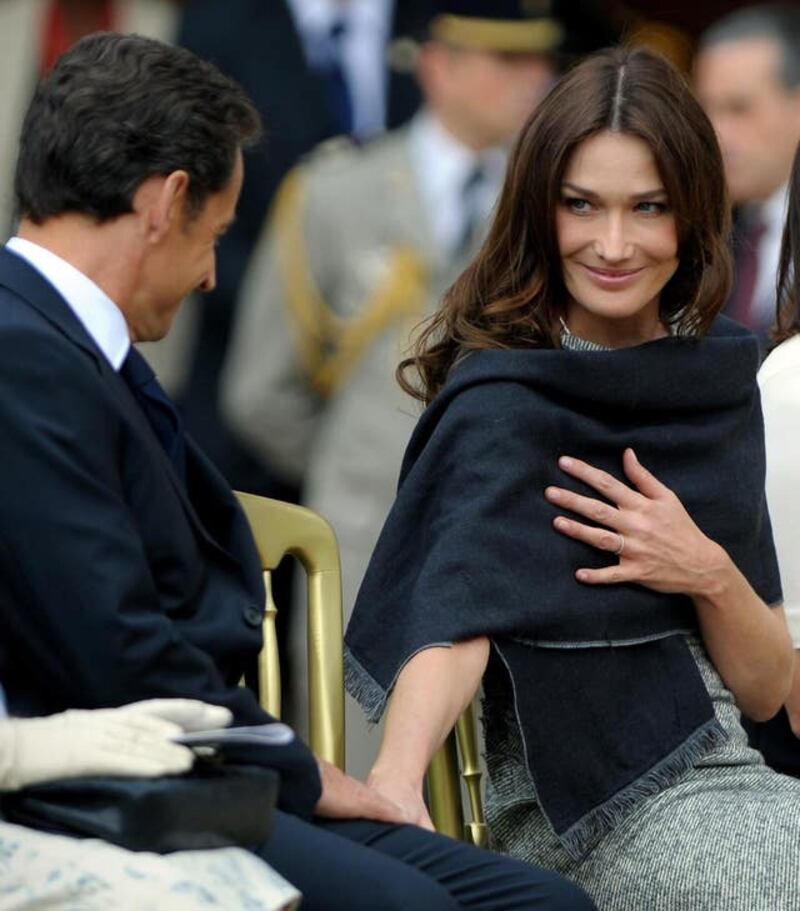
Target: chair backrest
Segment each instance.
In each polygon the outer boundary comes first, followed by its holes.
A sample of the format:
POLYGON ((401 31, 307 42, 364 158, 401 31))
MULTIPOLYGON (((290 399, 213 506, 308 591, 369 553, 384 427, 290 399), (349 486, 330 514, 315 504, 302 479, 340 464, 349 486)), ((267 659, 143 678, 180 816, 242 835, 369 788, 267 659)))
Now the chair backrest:
POLYGON ((281 712, 280 669, 275 622, 277 611, 271 592, 271 573, 286 555, 294 555, 306 571, 308 597, 307 630, 309 678, 309 742, 315 754, 345 769, 343 643, 341 576, 338 547, 333 529, 322 516, 304 507, 255 495, 237 492, 237 497, 249 521, 262 564, 266 591, 266 609, 264 623, 264 646, 259 657, 258 678, 259 698, 266 710, 278 718, 281 712))
POLYGON ((488 847, 488 832, 485 822, 481 792, 481 773, 477 737, 476 707, 471 703, 464 711, 458 720, 456 726, 432 760, 427 773, 427 782, 431 816, 437 831, 455 838, 462 839, 482 847, 488 847), (459 753, 461 758, 461 772, 469 813, 465 814, 459 770, 459 753))
MULTIPOLYGON (((280 668, 276 629, 277 610, 271 592, 271 573, 286 555, 296 556, 307 574, 308 609, 307 626, 309 677, 309 743, 316 754, 345 769, 344 732, 343 634, 341 578, 338 547, 333 529, 323 517, 305 507, 237 491, 237 497, 249 521, 262 564, 266 593, 266 607, 264 623, 264 646, 259 657, 258 678, 259 697, 266 710, 278 718, 281 712, 280 668)), ((432 760, 427 776, 431 815, 438 832, 482 846, 487 846, 488 836, 483 814, 475 706, 471 704, 461 715, 454 730, 432 760), (465 815, 459 771, 459 754, 469 813, 465 815)))

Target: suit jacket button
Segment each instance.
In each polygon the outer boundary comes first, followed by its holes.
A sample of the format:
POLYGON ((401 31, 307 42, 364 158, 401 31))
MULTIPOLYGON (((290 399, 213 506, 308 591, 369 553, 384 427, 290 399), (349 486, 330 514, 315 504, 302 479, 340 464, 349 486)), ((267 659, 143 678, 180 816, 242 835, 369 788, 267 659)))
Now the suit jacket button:
POLYGON ((254 606, 251 605, 244 608, 243 613, 244 619, 247 624, 253 627, 260 627, 262 624, 263 616, 263 612, 254 606))

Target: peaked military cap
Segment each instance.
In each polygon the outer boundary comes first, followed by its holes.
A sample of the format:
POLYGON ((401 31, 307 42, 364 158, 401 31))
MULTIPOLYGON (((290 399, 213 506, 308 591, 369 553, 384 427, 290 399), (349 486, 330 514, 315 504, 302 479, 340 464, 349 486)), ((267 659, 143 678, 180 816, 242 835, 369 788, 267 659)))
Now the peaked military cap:
POLYGON ((440 0, 438 13, 431 20, 429 30, 431 37, 457 46, 502 52, 533 52, 550 53, 559 50, 564 39, 564 26, 553 10, 553 0, 440 0))

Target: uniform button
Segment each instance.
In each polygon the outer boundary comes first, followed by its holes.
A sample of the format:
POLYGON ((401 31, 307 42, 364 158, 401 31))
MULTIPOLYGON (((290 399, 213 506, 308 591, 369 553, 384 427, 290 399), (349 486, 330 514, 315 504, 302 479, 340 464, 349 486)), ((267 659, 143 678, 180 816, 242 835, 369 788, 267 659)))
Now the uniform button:
POLYGON ((251 605, 244 608, 243 613, 244 619, 247 624, 253 627, 261 627, 263 616, 263 612, 256 607, 251 605))

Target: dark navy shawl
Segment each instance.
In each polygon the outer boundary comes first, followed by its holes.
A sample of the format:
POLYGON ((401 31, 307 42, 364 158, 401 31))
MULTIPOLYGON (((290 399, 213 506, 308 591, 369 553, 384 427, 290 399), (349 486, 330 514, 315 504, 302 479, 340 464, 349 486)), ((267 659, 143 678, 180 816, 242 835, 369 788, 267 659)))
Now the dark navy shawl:
POLYGON ((579 857, 645 796, 670 784, 725 737, 682 634, 697 628, 693 605, 686 596, 660 594, 633 584, 591 587, 575 581, 576 568, 606 566, 617 558, 558 534, 551 526, 557 510, 543 498, 546 485, 582 488, 557 468, 558 455, 576 455, 624 480, 620 456, 631 445, 644 465, 676 493, 701 529, 724 547, 766 603, 779 603, 781 590, 764 493, 763 427, 755 376, 760 357, 755 337, 728 319, 718 318, 705 338, 669 337, 632 348, 603 351, 546 349, 480 350, 467 355, 420 419, 405 455, 398 493, 365 576, 346 635, 348 688, 373 719, 380 717, 396 677, 408 659, 423 648, 487 634, 509 672, 529 768, 540 805, 566 850, 579 857))

